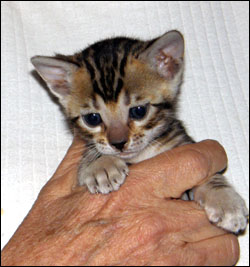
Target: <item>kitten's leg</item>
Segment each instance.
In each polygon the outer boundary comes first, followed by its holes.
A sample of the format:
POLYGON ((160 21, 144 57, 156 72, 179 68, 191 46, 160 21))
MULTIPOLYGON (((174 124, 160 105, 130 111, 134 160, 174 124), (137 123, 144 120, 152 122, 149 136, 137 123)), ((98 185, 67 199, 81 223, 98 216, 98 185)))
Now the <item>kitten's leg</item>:
POLYGON ((121 159, 111 156, 103 155, 97 159, 96 159, 91 162, 89 162, 87 158, 83 157, 78 173, 78 177, 79 185, 86 185, 91 193, 99 193, 108 194, 109 192, 118 190, 121 184, 123 184, 128 173, 128 167, 126 163, 121 159))
MULTIPOLYGON (((207 182, 188 191, 183 194, 182 199, 185 200, 194 200, 200 204, 205 210, 208 217, 211 222, 224 229, 228 231, 236 233, 246 228, 248 219, 248 211, 244 200, 226 180, 224 176, 220 174, 217 174, 212 177, 207 182)), ((184 145, 190 143, 195 143, 195 141, 184 132, 182 132, 183 136, 183 143, 180 145, 184 145)))
POLYGON ((226 180, 225 177, 220 174, 217 174, 204 184, 197 187, 192 190, 194 194, 194 200, 198 202, 205 210, 210 221, 214 223, 218 226, 228 231, 237 233, 238 232, 245 229, 247 225, 248 215, 248 211, 245 204, 244 200, 242 198, 226 180))

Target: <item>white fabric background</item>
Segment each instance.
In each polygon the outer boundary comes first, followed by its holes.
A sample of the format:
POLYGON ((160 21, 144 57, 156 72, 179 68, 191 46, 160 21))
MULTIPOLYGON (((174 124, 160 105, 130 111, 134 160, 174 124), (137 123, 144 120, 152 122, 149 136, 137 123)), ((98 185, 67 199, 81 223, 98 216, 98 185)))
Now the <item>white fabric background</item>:
MULTIPOLYGON (((35 55, 52 55, 56 52, 70 54, 80 50, 98 40, 113 36, 123 35, 148 39, 156 37, 171 29, 178 29, 184 34, 186 42, 186 66, 185 81, 182 88, 180 111, 180 118, 185 122, 190 134, 198 141, 209 138, 218 140, 225 148, 228 154, 229 162, 227 176, 248 203, 249 196, 249 2, 169 1, 169 2, 119 1, 89 2, 67 1, 2 1, 2 14, 1 27, 2 77, 1 81, 2 91, 2 160, 2 215, 1 246, 5 245, 31 207, 41 188, 52 175, 71 143, 72 137, 59 106, 54 103, 49 95, 31 74, 32 66, 29 58, 35 55)), ((245 235, 240 237, 241 257, 238 265, 249 266, 249 240, 247 231, 245 235)))

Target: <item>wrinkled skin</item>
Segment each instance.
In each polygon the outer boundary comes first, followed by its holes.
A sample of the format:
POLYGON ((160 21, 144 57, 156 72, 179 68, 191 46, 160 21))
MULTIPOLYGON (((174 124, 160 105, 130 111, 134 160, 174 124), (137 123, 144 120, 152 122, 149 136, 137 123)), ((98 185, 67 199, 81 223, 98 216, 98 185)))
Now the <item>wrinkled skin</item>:
POLYGON ((198 143, 180 147, 130 167, 130 172, 125 182, 117 192, 113 192, 107 195, 95 194, 90 194, 85 187, 79 187, 76 182, 77 166, 84 148, 84 143, 76 136, 72 145, 54 175, 41 191, 32 209, 2 252, 2 265, 149 265, 234 265, 239 257, 239 249, 237 237, 210 224, 203 210, 196 203, 178 199, 184 191, 204 182, 211 175, 225 168, 227 160, 224 150, 217 142, 209 140, 198 143))

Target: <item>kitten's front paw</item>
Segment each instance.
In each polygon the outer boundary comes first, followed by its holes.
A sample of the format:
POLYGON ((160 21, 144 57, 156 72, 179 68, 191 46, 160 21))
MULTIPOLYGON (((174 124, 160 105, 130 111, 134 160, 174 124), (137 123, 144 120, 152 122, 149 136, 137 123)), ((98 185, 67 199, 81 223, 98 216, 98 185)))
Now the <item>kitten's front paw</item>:
POLYGON ((206 197, 205 201, 202 206, 204 206, 205 210, 210 221, 214 223, 218 226, 228 231, 236 233, 245 229, 247 225, 248 219, 248 211, 244 201, 238 193, 231 188, 225 188, 221 190, 214 190, 209 193, 206 197))
POLYGON ((111 191, 115 191, 119 189, 120 185, 124 182, 125 179, 128 174, 128 167, 126 163, 121 159, 111 156, 102 156, 89 165, 89 166, 85 168, 81 168, 78 175, 79 185, 86 185, 91 193, 98 193, 107 194, 111 192, 111 191))

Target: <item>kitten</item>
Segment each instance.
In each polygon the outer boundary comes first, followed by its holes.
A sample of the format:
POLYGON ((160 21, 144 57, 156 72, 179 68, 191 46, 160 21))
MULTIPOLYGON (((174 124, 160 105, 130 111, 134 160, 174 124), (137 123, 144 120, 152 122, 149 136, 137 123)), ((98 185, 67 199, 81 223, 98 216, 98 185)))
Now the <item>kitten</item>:
MULTIPOLYGON (((128 163, 136 163, 178 146, 195 142, 187 134, 182 124, 176 117, 176 105, 183 72, 184 42, 182 35, 177 31, 170 31, 155 39, 146 42, 139 40, 120 37, 97 42, 84 50, 71 56, 57 55, 53 57, 36 56, 30 59, 40 75, 45 81, 53 94, 57 96, 67 115, 80 131, 82 137, 86 142, 88 148, 82 158, 78 174, 79 185, 86 185, 91 193, 101 193, 105 194, 119 189, 128 174, 128 163)), ((191 191, 190 197, 199 203, 206 210, 209 220, 218 226, 232 232, 237 232, 246 228, 248 211, 243 200, 222 175, 217 174, 208 181, 195 189, 195 194, 191 191)))

